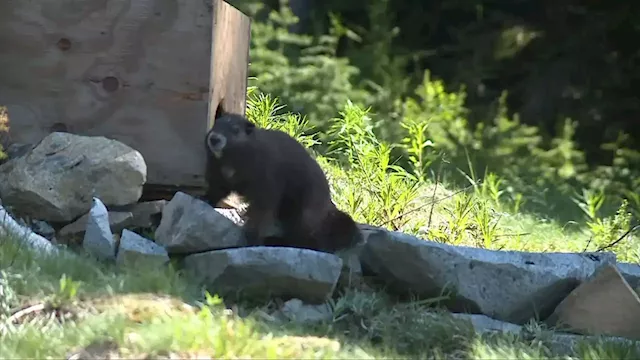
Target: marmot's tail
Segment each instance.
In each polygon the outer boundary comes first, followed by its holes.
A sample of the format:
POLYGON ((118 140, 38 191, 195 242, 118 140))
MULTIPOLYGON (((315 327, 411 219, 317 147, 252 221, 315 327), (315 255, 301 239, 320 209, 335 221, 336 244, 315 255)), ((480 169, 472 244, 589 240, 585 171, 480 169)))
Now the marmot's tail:
POLYGON ((357 225, 350 215, 340 210, 336 209, 329 213, 323 225, 324 238, 326 239, 329 250, 333 252, 352 247, 359 243, 362 239, 362 235, 357 225))

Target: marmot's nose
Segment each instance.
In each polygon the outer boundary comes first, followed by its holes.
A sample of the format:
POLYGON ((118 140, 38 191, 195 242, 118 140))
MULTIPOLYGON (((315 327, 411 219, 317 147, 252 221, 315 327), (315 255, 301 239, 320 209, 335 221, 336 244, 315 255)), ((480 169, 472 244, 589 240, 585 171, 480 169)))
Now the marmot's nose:
POLYGON ((209 140, 211 146, 215 146, 219 144, 220 142, 220 138, 216 136, 211 136, 209 140))

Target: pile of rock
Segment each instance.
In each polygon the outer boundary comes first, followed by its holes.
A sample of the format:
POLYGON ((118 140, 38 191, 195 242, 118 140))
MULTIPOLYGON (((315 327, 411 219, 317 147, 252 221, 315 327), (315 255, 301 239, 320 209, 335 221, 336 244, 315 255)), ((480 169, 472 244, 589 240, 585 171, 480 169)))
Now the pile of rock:
POLYGON ((511 251, 495 251, 437 243, 371 226, 361 226, 366 242, 359 247, 336 255, 301 249, 278 247, 246 247, 241 229, 242 217, 232 209, 215 209, 206 203, 179 191, 170 201, 138 202, 146 179, 146 165, 139 152, 119 142, 101 137, 86 137, 63 133, 52 133, 36 146, 21 152, 0 167, 0 198, 16 217, 29 217, 32 230, 56 244, 81 244, 84 249, 99 258, 125 266, 143 261, 157 262, 159 266, 178 256, 188 274, 212 293, 242 293, 255 296, 278 296, 289 300, 280 312, 288 317, 319 320, 331 315, 330 308, 323 304, 334 292, 339 281, 362 281, 363 274, 385 283, 390 291, 415 294, 425 297, 449 296, 441 303, 453 312, 470 319, 480 330, 517 329, 531 319, 543 320, 552 325, 568 325, 577 333, 616 336, 640 340, 640 300, 632 287, 640 286, 640 266, 633 264, 618 264, 613 253, 531 253, 511 251), (477 315, 462 315, 465 311, 477 315))

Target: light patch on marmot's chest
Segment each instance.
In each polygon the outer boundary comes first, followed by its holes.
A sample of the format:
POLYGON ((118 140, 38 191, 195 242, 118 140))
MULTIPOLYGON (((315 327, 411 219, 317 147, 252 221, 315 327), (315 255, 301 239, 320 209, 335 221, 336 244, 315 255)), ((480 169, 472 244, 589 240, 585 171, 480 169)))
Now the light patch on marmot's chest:
POLYGON ((235 174, 235 169, 231 168, 233 167, 226 166, 222 166, 221 169, 222 176, 223 176, 225 180, 229 181, 233 180, 233 178, 235 174))

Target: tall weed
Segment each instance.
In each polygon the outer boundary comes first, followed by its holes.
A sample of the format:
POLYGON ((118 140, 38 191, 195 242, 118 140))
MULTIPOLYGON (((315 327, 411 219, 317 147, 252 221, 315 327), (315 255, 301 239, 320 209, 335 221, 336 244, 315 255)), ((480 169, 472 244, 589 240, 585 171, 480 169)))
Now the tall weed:
POLYGON ((345 169, 341 171, 333 170, 334 176, 339 177, 344 186, 340 186, 335 190, 338 201, 343 203, 359 221, 377 225, 387 225, 394 229, 398 229, 406 223, 402 213, 408 209, 408 205, 416 198, 419 185, 419 179, 407 172, 402 168, 391 163, 391 155, 392 145, 378 139, 372 130, 371 120, 368 115, 368 111, 348 101, 339 117, 332 119, 328 134, 331 139, 327 156, 336 164, 345 164, 345 169))

